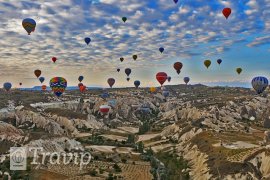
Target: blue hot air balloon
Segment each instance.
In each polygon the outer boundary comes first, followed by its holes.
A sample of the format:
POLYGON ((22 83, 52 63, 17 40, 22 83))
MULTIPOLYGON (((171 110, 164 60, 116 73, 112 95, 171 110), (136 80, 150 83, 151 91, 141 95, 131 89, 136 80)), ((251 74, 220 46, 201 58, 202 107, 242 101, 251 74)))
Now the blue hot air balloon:
POLYGON ((104 99, 109 98, 110 97, 109 93, 105 92, 101 94, 100 97, 104 99))
POLYGON ((45 80, 45 78, 44 77, 40 77, 39 80, 42 84, 45 80))
POLYGON ((165 98, 169 96, 169 91, 166 90, 162 92, 162 93, 165 98))
POLYGON ((165 49, 162 47, 160 47, 159 50, 162 54, 163 53, 165 49))
POLYGON ((126 68, 125 71, 125 72, 128 77, 131 73, 131 69, 130 68, 126 68))
POLYGON ((11 83, 7 82, 3 84, 4 89, 7 91, 9 91, 11 89, 12 85, 11 83))
POLYGON ((184 77, 184 81, 187 85, 189 83, 190 79, 189 77, 184 77))
POLYGON ((27 18, 23 20, 22 23, 23 28, 27 31, 28 35, 32 34, 30 33, 33 32, 34 32, 36 25, 36 24, 35 20, 34 20, 30 18, 27 18))
POLYGON ((168 82, 172 81, 171 80, 171 77, 169 75, 167 78, 168 82))
POLYGON ((221 59, 218 59, 217 62, 219 65, 223 62, 222 61, 221 59))
POLYGON ((78 79, 81 83, 84 78, 83 76, 79 76, 78 79))
POLYGON ((87 37, 84 39, 86 44, 89 45, 89 44, 91 41, 92 40, 88 37, 87 37))
POLYGON ((135 82, 134 80, 134 84, 137 89, 140 85, 140 81, 136 80, 135 82))
POLYGON ((252 84, 252 85, 256 92, 259 94, 263 93, 266 88, 267 88, 269 83, 268 84, 268 79, 264 77, 255 77, 254 79, 253 77, 252 84))

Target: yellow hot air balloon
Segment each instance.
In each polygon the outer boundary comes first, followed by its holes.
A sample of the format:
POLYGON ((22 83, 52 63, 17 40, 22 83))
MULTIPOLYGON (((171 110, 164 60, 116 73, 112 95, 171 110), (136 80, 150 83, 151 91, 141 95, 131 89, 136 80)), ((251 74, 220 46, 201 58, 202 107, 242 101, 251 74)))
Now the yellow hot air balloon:
POLYGON ((242 68, 237 68, 236 71, 239 75, 241 74, 242 70, 242 68))
POLYGON ((150 92, 152 93, 156 92, 156 88, 154 87, 150 87, 150 92))
POLYGON ((210 60, 206 60, 205 59, 204 64, 208 69, 210 67, 211 63, 211 61, 210 60))

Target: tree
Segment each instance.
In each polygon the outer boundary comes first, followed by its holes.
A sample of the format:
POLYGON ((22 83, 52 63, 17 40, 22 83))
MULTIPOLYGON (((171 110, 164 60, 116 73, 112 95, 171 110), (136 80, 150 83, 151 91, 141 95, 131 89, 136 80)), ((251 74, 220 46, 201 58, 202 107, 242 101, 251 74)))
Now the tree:
POLYGON ((128 136, 127 143, 132 144, 136 143, 135 142, 135 135, 133 134, 129 134, 128 136))
POLYGON ((140 141, 138 144, 138 151, 139 153, 143 153, 144 151, 144 146, 143 142, 140 141))

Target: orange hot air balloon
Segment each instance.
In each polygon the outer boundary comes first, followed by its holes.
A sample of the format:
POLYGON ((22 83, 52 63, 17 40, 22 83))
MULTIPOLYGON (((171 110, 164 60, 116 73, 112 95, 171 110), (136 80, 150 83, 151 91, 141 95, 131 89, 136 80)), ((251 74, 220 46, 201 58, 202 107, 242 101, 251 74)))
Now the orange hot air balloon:
POLYGON ((151 93, 155 93, 156 92, 156 88, 154 87, 150 87, 150 91, 151 93))
POLYGON ((86 91, 86 87, 87 86, 83 85, 79 87, 80 91, 81 93, 82 91, 82 93, 86 91))
POLYGON ((34 73, 35 74, 38 79, 41 74, 41 70, 35 70, 34 73))
POLYGON ((46 85, 42 85, 42 87, 41 87, 43 91, 45 91, 47 87, 46 85))

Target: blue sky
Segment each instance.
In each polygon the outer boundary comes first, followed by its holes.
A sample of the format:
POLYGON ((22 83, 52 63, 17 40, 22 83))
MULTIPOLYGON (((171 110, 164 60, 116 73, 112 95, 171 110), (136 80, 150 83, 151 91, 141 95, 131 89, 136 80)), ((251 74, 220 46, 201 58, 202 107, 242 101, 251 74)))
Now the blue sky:
POLYGON ((66 0, 59 1, 43 0, 33 1, 29 0, 19 1, 8 0, 0 2, 0 76, 0 82, 12 82, 16 87, 21 81, 24 87, 32 87, 40 84, 33 74, 35 69, 40 69, 47 85, 51 77, 58 76, 66 77, 69 85, 77 85, 79 74, 85 77, 83 83, 89 86, 97 85, 107 87, 107 79, 111 77, 116 79, 115 86, 133 86, 134 80, 140 80, 143 86, 157 86, 158 84, 155 78, 156 72, 163 71, 173 78, 170 84, 182 84, 184 76, 189 76, 192 84, 200 83, 209 84, 249 86, 252 77, 261 75, 269 78, 270 60, 270 37, 269 33, 270 27, 270 0, 214 0, 208 2, 204 0, 181 0, 176 4, 171 0, 149 0, 145 1, 137 0, 66 0), (20 24, 24 18, 34 18, 37 23, 36 31, 29 36, 20 24), (177 61, 183 62, 184 66, 180 76, 174 71, 173 64, 177 61), (227 21, 221 13, 224 7, 231 7, 232 13, 227 21), (132 68, 131 82, 126 82, 125 68, 132 68), (207 59, 212 60, 212 66, 207 70, 202 63, 207 59), (93 40, 88 47, 84 42, 84 37, 89 37, 93 40), (238 67, 243 68, 243 72, 240 76, 234 71, 238 67), (215 61, 220 58, 224 61, 220 67, 215 61), (132 55, 138 54, 138 60, 133 62, 132 55), (124 15, 129 19, 124 24, 121 19, 124 15), (157 50, 163 46, 165 50, 163 55, 157 50), (50 59, 54 56, 58 59, 55 65, 50 59), (125 61, 121 63, 118 58, 124 57, 125 61), (116 72, 117 67, 121 69, 120 73, 116 72))

